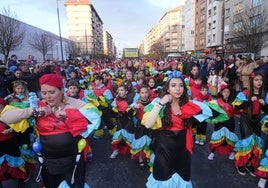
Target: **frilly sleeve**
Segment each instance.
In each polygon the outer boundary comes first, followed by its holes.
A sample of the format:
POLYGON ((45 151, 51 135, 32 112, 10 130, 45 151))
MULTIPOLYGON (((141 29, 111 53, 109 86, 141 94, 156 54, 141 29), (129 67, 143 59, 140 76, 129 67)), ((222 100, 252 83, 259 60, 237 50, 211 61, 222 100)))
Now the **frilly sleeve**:
MULTIPOLYGON (((152 110, 155 104, 159 102, 160 100, 160 98, 155 98, 151 103, 146 106, 145 106, 144 110, 144 114, 142 118, 141 124, 144 124, 145 119, 147 118, 149 114, 152 110)), ((153 129, 153 130, 162 128, 162 120, 161 120, 163 117, 163 112, 164 108, 162 108, 159 113, 153 126, 151 129, 153 129)))
MULTIPOLYGON (((20 120, 14 123, 9 123, 8 126, 12 128, 15 132, 21 132, 21 133, 25 132, 28 127, 29 129, 29 124, 28 119, 24 119, 20 120)), ((12 105, 6 105, 2 112, 3 113, 11 109, 22 108, 24 108, 29 107, 29 103, 27 106, 21 102, 16 102, 18 103, 12 103, 12 105)))
POLYGON ((233 106, 239 106, 245 101, 247 101, 247 99, 244 93, 243 92, 239 92, 236 97, 234 101, 232 103, 233 106))
POLYGON ((200 102, 196 100, 192 100, 192 102, 200 107, 202 111, 201 112, 200 114, 194 115, 194 118, 198 120, 200 122, 202 122, 207 119, 211 117, 212 115, 212 111, 206 103, 207 102, 200 102))
POLYGON ((113 96, 110 90, 108 89, 104 91, 103 95, 107 101, 108 105, 109 104, 113 101, 113 96))
POLYGON ((201 113, 202 113, 202 111, 200 107, 201 106, 197 106, 199 105, 192 103, 194 102, 189 101, 189 102, 182 106, 181 109, 181 113, 180 118, 184 119, 194 117, 192 116, 197 115, 201 113))
POLYGON ((89 122, 87 126, 87 129, 82 133, 81 134, 84 138, 88 137, 93 131, 99 128, 101 121, 101 112, 93 105, 89 103, 84 106, 82 107, 84 108, 79 109, 79 111, 89 122))
POLYGON ((261 122, 261 130, 265 132, 268 132, 268 115, 266 115, 261 119, 260 124, 261 122))
POLYGON ((85 90, 85 94, 86 98, 88 101, 89 102, 91 103, 97 107, 100 105, 98 100, 96 96, 92 90, 85 90))
POLYGON ((216 111, 217 116, 210 118, 206 120, 207 123, 211 123, 213 124, 223 122, 229 119, 229 118, 226 112, 218 105, 217 101, 214 100, 212 101, 207 102, 208 106, 210 107, 212 111, 216 111))

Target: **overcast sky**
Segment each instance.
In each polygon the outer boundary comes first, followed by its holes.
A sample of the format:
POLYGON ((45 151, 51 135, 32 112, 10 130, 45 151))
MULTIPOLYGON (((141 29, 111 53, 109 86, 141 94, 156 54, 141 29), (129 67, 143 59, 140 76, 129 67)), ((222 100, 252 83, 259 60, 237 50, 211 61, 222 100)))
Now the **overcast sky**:
MULTIPOLYGON (((139 45, 143 38, 153 26, 157 24, 166 11, 184 3, 184 0, 90 0, 103 22, 103 28, 107 30, 111 34, 118 49, 119 52, 125 47, 136 47, 139 45)), ((61 30, 62 36, 67 38, 67 22, 65 8, 64 4, 65 0, 0 0, 0 12, 3 13, 3 9, 9 9, 11 12, 16 14, 16 18, 21 21, 59 35, 59 31, 57 15, 57 1, 58 4, 60 15, 61 30)))

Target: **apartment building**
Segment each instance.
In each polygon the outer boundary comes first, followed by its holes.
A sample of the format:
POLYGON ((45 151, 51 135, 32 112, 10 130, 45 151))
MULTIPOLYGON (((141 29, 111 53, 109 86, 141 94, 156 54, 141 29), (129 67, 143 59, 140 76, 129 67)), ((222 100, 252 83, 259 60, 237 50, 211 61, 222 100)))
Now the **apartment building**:
POLYGON ((195 52, 196 54, 200 54, 206 52, 208 52, 208 50, 206 50, 206 35, 207 17, 207 0, 196 0, 195 17, 195 52))
POLYGON ((104 54, 110 56, 114 57, 116 52, 115 51, 114 44, 112 36, 109 32, 104 29, 103 30, 103 44, 104 54))
POLYGON ((184 11, 183 9, 184 13, 180 17, 181 20, 180 23, 185 23, 181 25, 182 37, 182 50, 180 51, 188 52, 186 53, 191 54, 194 52, 195 48, 195 19, 192 19, 196 17, 195 16, 196 0, 186 0, 185 2, 184 11))
POLYGON ((68 26, 68 39, 75 41, 82 54, 80 55, 99 54, 104 54, 103 47, 103 23, 97 12, 92 4, 89 0, 68 0, 65 2, 67 18, 68 26))
POLYGON ((183 33, 184 25, 182 22, 183 8, 183 6, 181 6, 173 9, 165 13, 162 17, 157 25, 153 26, 151 30, 148 32, 144 38, 142 43, 143 47, 143 51, 145 55, 150 53, 175 52, 182 51, 185 46, 184 45, 183 33))
POLYGON ((207 21, 206 34, 206 47, 210 49, 213 53, 223 53, 223 41, 224 21, 224 1, 211 0, 207 0, 207 18, 206 23, 207 21))

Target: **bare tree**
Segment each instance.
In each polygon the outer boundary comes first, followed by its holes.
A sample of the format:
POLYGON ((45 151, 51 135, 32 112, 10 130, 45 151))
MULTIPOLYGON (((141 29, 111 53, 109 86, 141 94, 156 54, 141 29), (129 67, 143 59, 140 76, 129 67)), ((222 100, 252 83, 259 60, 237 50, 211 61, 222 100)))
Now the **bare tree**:
POLYGON ((55 42, 49 34, 45 32, 41 32, 43 33, 35 33, 31 39, 31 40, 28 41, 29 46, 35 50, 41 53, 45 62, 46 58, 45 58, 49 50, 54 46, 55 42))
POLYGON ((263 47, 267 46, 268 34, 268 23, 267 10, 260 6, 255 7, 251 7, 245 6, 245 7, 237 12, 239 13, 235 15, 232 21, 233 23, 232 39, 228 41, 227 45, 228 44, 234 44, 243 48, 248 52, 250 52, 258 54, 261 50, 263 47))
POLYGON ((155 53, 159 53, 159 54, 163 53, 165 49, 164 48, 164 44, 162 42, 158 41, 154 43, 151 48, 150 52, 155 53))
POLYGON ((72 58, 70 59, 72 59, 79 56, 79 55, 81 51, 81 50, 76 44, 73 40, 72 42, 68 43, 67 50, 66 48, 66 53, 70 55, 68 56, 72 58))
POLYGON ((26 30, 23 26, 21 22, 15 19, 16 17, 17 16, 8 9, 4 9, 3 11, 3 15, 0 14, 0 53, 4 55, 4 60, 6 64, 11 50, 12 51, 19 47, 21 47, 20 45, 22 44, 25 34, 26 30))

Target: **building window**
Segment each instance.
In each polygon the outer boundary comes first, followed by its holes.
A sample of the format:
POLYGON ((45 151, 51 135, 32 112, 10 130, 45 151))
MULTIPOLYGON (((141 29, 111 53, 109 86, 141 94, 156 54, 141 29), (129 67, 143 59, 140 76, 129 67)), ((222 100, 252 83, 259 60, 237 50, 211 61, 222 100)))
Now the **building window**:
POLYGON ((234 23, 234 27, 233 31, 236 33, 241 31, 243 26, 243 22, 242 21, 234 23))
POLYGON ((260 15, 256 15, 258 16, 255 16, 251 18, 250 19, 251 24, 251 28, 259 28, 261 24, 261 19, 260 15))
POLYGON ((228 9, 225 9, 225 15, 228 16, 230 15, 230 8, 226 8, 228 9))
POLYGON ((259 6, 263 5, 262 4, 262 0, 252 0, 252 6, 253 8, 259 6))
POLYGON ((214 14, 212 15, 216 15, 217 7, 215 6, 214 5, 213 10, 214 14))

